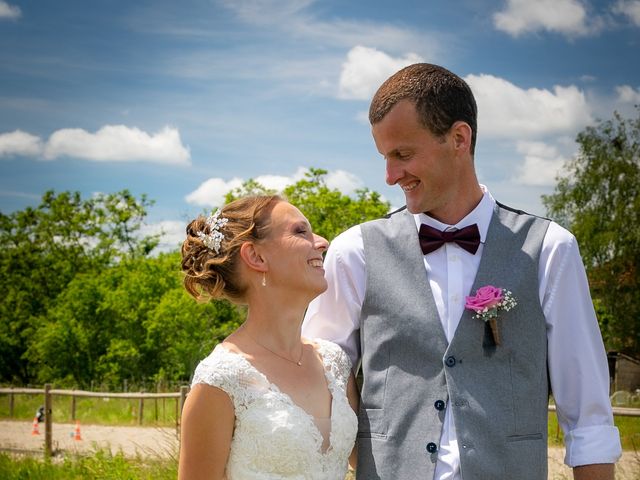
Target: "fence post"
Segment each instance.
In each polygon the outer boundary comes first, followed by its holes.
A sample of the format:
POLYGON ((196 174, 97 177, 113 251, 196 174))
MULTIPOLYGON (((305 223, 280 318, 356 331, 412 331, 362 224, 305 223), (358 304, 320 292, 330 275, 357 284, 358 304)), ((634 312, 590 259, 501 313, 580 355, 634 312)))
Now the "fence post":
MULTIPOLYGON (((158 400, 156 397, 154 400, 155 415, 155 419, 156 425, 158 422, 158 400)), ((156 393, 159 393, 160 391, 160 385, 158 381, 156 384, 156 393)))
POLYGON ((50 392, 51 388, 51 384, 46 383, 44 387, 45 403, 45 458, 49 458, 52 453, 52 396, 50 392))
POLYGON ((9 394, 9 414, 10 418, 13 418, 14 414, 14 398, 13 387, 11 387, 11 391, 9 394))
POLYGON ((72 394, 71 397, 71 417, 72 421, 75 421, 76 419, 76 396, 72 394))
MULTIPOLYGON (((139 425, 142 425, 143 423, 144 407, 144 397, 141 396, 139 399, 139 425)), ((144 389, 142 389, 140 393, 144 393, 144 389)))

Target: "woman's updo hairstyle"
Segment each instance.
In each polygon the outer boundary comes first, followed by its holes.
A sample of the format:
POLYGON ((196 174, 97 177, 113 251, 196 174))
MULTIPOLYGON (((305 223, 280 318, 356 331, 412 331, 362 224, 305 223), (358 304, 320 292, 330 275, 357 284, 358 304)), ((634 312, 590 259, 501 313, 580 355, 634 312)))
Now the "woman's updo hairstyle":
POLYGON ((239 254, 241 245, 248 241, 260 241, 268 235, 270 213, 274 206, 283 199, 276 195, 260 195, 240 198, 222 207, 218 216, 206 217, 201 216, 189 223, 186 229, 187 237, 181 248, 182 259, 181 266, 185 274, 184 285, 188 293, 198 300, 213 298, 226 298, 236 303, 243 303, 246 287, 238 275, 239 254))

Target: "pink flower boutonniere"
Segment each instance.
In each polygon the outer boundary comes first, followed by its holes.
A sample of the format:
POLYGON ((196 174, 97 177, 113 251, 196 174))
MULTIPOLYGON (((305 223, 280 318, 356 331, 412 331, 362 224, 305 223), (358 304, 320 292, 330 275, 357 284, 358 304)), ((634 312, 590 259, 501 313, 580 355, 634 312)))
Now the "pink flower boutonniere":
POLYGON ((474 318, 480 319, 489 323, 495 344, 500 346, 500 337, 498 329, 497 320, 499 311, 509 311, 518 304, 510 291, 490 285, 479 288, 474 296, 465 297, 465 308, 475 312, 474 318))

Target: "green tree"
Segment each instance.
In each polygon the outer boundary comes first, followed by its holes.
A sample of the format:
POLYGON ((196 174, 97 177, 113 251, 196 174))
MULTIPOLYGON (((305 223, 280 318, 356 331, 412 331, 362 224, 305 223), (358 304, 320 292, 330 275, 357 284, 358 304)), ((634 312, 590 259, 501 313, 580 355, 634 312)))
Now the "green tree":
POLYGON ((137 382, 151 380, 187 380, 197 362, 206 356, 217 343, 239 325, 241 312, 226 301, 216 301, 198 305, 182 288, 179 253, 175 252, 151 258, 140 257, 127 259, 96 274, 80 274, 73 279, 47 312, 46 319, 36 331, 35 339, 26 356, 35 365, 39 366, 36 379, 40 382, 55 380, 59 384, 86 388, 93 382, 114 386, 120 386, 123 380, 137 382))
MULTIPOLYGON (((298 208, 307 218, 311 224, 314 232, 330 240, 346 229, 357 224, 380 217, 388 213, 390 206, 388 202, 384 201, 378 193, 365 188, 357 190, 354 198, 344 194, 338 190, 329 188, 326 183, 326 170, 311 168, 304 178, 285 188, 282 193, 285 198, 298 208)), ((269 190, 251 178, 240 187, 229 193, 226 198, 227 203, 242 196, 252 194, 275 194, 275 190, 269 190)))
POLYGON ((638 118, 624 119, 616 112, 611 120, 599 122, 578 134, 579 153, 565 165, 566 174, 558 178, 554 194, 542 197, 549 216, 555 218, 574 233, 578 240, 587 270, 605 341, 608 348, 640 356, 640 226, 640 107, 637 107, 638 118))
POLYGON ((84 201, 79 193, 46 191, 39 206, 7 214, 0 213, 0 287, 3 293, 0 303, 0 380, 27 383, 35 377, 34 367, 24 358, 48 309, 56 298, 77 275, 85 272, 96 274, 125 257, 143 256, 149 253, 157 243, 157 237, 140 237, 139 231, 147 209, 151 204, 144 195, 138 201, 127 190, 115 194, 97 195, 84 201))
POLYGON ((243 183, 240 187, 235 188, 228 192, 225 196, 225 204, 230 202, 241 197, 251 195, 272 195, 277 193, 277 191, 273 189, 269 189, 253 179, 249 179, 243 183))
MULTIPOLYGON (((158 238, 139 236, 149 203, 144 195, 139 201, 124 191, 83 200, 78 193, 46 193, 40 206, 6 215, 0 213, 0 284, 5 294, 0 301, 0 382, 55 382, 59 385, 87 388, 93 382, 118 385, 123 381, 187 380, 197 363, 222 339, 239 325, 246 312, 225 301, 197 303, 183 291, 179 252, 149 257, 158 238)), ((284 194, 307 216, 317 232, 329 239, 355 224, 384 215, 390 207, 377 193, 362 189, 352 198, 326 186, 325 170, 311 169, 305 178, 285 189, 284 194)), ((227 196, 227 202, 241 195, 273 192, 251 179, 227 196)))

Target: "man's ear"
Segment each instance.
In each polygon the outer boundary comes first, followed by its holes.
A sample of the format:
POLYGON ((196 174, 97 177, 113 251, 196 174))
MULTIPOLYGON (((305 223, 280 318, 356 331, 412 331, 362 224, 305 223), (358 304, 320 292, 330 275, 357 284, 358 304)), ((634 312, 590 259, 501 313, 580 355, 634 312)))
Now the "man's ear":
POLYGON ((465 122, 461 121, 456 121, 452 126, 450 130, 450 134, 453 142, 454 147, 458 153, 462 153, 471 151, 472 131, 471 127, 465 122))
POLYGON ((267 264, 264 258, 260 253, 253 242, 246 242, 241 245, 240 250, 240 256, 243 262, 251 269, 260 272, 267 272, 267 264))

